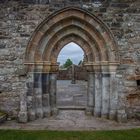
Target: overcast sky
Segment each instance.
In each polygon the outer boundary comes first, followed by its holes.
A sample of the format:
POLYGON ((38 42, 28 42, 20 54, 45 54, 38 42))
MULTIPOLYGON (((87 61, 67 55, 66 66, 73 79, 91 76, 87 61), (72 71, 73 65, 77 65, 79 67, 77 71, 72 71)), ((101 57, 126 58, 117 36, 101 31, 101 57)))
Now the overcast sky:
POLYGON ((60 65, 64 64, 67 59, 70 58, 73 62, 74 64, 78 64, 80 60, 83 60, 84 53, 82 49, 76 44, 72 42, 70 43, 65 46, 64 47, 61 51, 58 57, 57 62, 60 62, 60 65))

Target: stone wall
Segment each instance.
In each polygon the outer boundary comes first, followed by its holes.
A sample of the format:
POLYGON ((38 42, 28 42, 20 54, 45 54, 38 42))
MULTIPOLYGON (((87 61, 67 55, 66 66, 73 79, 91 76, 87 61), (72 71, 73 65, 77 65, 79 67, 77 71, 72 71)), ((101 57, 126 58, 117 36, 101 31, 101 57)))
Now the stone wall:
MULTIPOLYGON (((87 76, 88 78, 88 74, 85 68, 85 67, 74 65, 74 74, 75 80, 83 80, 87 81, 88 80, 87 76)), ((71 66, 66 69, 60 69, 58 73, 57 78, 59 80, 72 80, 72 66, 71 66)))
MULTIPOLYGON (((62 8, 68 4, 66 3, 62 6, 60 2, 58 6, 55 2, 52 2, 44 4, 34 4, 26 3, 18 1, 8 1, 6 2, 0 1, 0 64, 0 109, 9 113, 9 115, 16 117, 19 110, 19 95, 23 92, 25 92, 26 70, 23 64, 24 62, 24 55, 26 47, 31 35, 39 23, 40 23, 50 14, 57 10, 62 8)), ((119 52, 121 65, 118 68, 116 77, 118 78, 118 81, 121 99, 118 104, 125 106, 128 113, 128 117, 130 118, 135 116, 135 112, 140 112, 140 97, 140 90, 138 89, 137 80, 140 80, 139 76, 140 72, 136 70, 140 68, 140 0, 113 0, 110 2, 104 2, 100 5, 93 3, 86 3, 77 5, 88 10, 94 14, 106 23, 111 30, 114 35, 116 42, 118 45, 119 52)))
POLYGON ((19 109, 19 95, 21 92, 25 92, 24 89, 25 89, 26 71, 23 64, 24 62, 24 55, 27 44, 32 33, 40 22, 46 17, 50 14, 49 7, 48 5, 34 5, 22 4, 18 2, 9 2, 4 4, 0 4, 0 36, 0 110, 4 110, 12 115, 17 116, 17 113, 19 109))

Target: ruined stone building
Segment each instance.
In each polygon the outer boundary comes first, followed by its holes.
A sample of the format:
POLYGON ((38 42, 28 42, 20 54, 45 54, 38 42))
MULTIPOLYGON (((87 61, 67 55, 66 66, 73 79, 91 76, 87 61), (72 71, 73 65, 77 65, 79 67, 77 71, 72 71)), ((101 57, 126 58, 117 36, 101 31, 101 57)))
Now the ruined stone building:
POLYGON ((57 75, 57 80, 72 80, 73 75, 74 77, 74 79, 77 80, 82 80, 87 81, 88 79, 88 74, 86 68, 81 66, 74 65, 74 76, 73 73, 72 66, 67 67, 69 68, 64 69, 60 69, 57 75))
POLYGON ((140 0, 14 0, 0 0, 0 110, 7 112, 11 118, 13 117, 22 122, 32 121, 39 118, 48 117, 59 112, 59 109, 56 104, 56 96, 57 92, 56 87, 57 74, 58 70, 57 58, 60 51, 65 45, 71 42, 74 42, 80 46, 84 51, 86 58, 83 67, 87 70, 88 76, 87 105, 85 108, 85 112, 96 117, 101 117, 122 122, 126 122, 128 119, 135 118, 140 111, 140 0))

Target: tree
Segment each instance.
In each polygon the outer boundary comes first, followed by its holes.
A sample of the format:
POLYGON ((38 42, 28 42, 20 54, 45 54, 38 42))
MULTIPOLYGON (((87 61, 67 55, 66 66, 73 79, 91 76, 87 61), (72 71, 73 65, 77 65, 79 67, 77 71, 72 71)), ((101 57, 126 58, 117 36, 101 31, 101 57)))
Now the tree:
POLYGON ((68 58, 64 64, 64 68, 67 68, 73 64, 73 61, 72 63, 71 59, 68 58))

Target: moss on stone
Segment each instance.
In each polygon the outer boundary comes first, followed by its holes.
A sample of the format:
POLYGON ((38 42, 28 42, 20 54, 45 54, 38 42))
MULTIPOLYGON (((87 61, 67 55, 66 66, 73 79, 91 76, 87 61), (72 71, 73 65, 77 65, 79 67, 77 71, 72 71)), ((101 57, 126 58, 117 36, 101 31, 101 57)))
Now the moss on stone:
POLYGON ((4 115, 6 114, 2 112, 0 112, 0 113, 0 117, 4 115))

